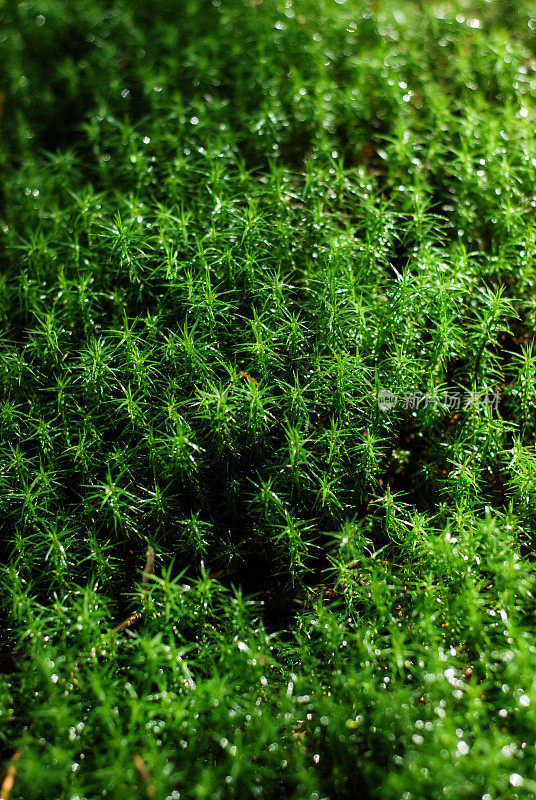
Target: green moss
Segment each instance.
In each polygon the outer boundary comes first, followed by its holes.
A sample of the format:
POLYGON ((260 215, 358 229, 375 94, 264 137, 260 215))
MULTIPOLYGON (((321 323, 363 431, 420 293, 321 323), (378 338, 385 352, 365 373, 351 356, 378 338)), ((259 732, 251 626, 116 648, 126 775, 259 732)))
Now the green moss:
POLYGON ((297 2, 62 2, 42 0, 2 7, 3 88, 1 98, 0 455, 1 567, 0 752, 4 765, 17 752, 13 799, 174 798, 383 798, 388 799, 532 797, 535 793, 534 494, 536 487, 534 357, 535 14, 529 2, 446 3, 297 2), (140 577, 148 545, 157 553, 148 591, 140 577), (113 626, 145 609, 120 633, 113 626))

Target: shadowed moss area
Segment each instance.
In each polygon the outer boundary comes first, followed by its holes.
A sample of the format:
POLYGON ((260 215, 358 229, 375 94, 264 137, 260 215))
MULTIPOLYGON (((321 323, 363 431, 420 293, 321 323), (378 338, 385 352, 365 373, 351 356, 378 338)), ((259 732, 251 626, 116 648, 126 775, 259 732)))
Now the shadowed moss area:
POLYGON ((362 0, 30 1, 0 6, 0 615, 0 793, 11 800, 227 800, 355 800, 495 800, 536 795, 535 501, 536 491, 535 217, 536 201, 536 11, 531 2, 366 2, 362 0))

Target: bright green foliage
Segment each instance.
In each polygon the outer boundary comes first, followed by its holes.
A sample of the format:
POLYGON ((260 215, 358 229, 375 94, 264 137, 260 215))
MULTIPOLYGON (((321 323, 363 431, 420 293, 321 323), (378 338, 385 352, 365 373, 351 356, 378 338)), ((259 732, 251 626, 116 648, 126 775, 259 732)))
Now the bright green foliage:
POLYGON ((3 765, 19 754, 11 800, 276 799, 490 800, 536 796, 536 672, 534 556, 536 477, 535 235, 536 181, 536 12, 529 0, 437 3, 351 0, 183 0, 175 2, 31 0, 1 5, 0 184, 0 512, 1 516, 0 755, 3 765), (139 585, 147 545, 157 553, 149 589, 139 585), (139 620, 119 633, 113 627, 143 607, 139 620))

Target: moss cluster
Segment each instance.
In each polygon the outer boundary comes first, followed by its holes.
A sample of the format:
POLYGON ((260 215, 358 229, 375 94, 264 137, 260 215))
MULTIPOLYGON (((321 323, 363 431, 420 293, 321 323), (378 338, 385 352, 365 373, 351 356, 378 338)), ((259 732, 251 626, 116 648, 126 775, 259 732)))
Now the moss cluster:
POLYGON ((341 0, 109 0, 31 0, 2 6, 0 124, 0 612, 0 753, 11 800, 142 800, 290 799, 479 800, 535 797, 536 672, 534 558, 536 476, 535 229, 536 191, 536 12, 530 1, 432 2, 341 0), (140 580, 148 546, 156 552, 155 573, 140 580))

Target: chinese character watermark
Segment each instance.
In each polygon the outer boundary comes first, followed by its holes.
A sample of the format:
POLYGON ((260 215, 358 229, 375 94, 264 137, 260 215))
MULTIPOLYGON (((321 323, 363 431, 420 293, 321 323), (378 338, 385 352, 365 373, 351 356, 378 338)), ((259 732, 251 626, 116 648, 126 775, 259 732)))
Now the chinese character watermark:
POLYGON ((434 394, 413 392, 398 396, 389 389, 380 389, 377 396, 378 408, 383 411, 391 410, 398 405, 405 409, 416 409, 425 408, 430 405, 436 409, 440 406, 452 411, 467 410, 476 405, 482 405, 497 410, 500 398, 500 391, 470 391, 452 390, 434 394))

